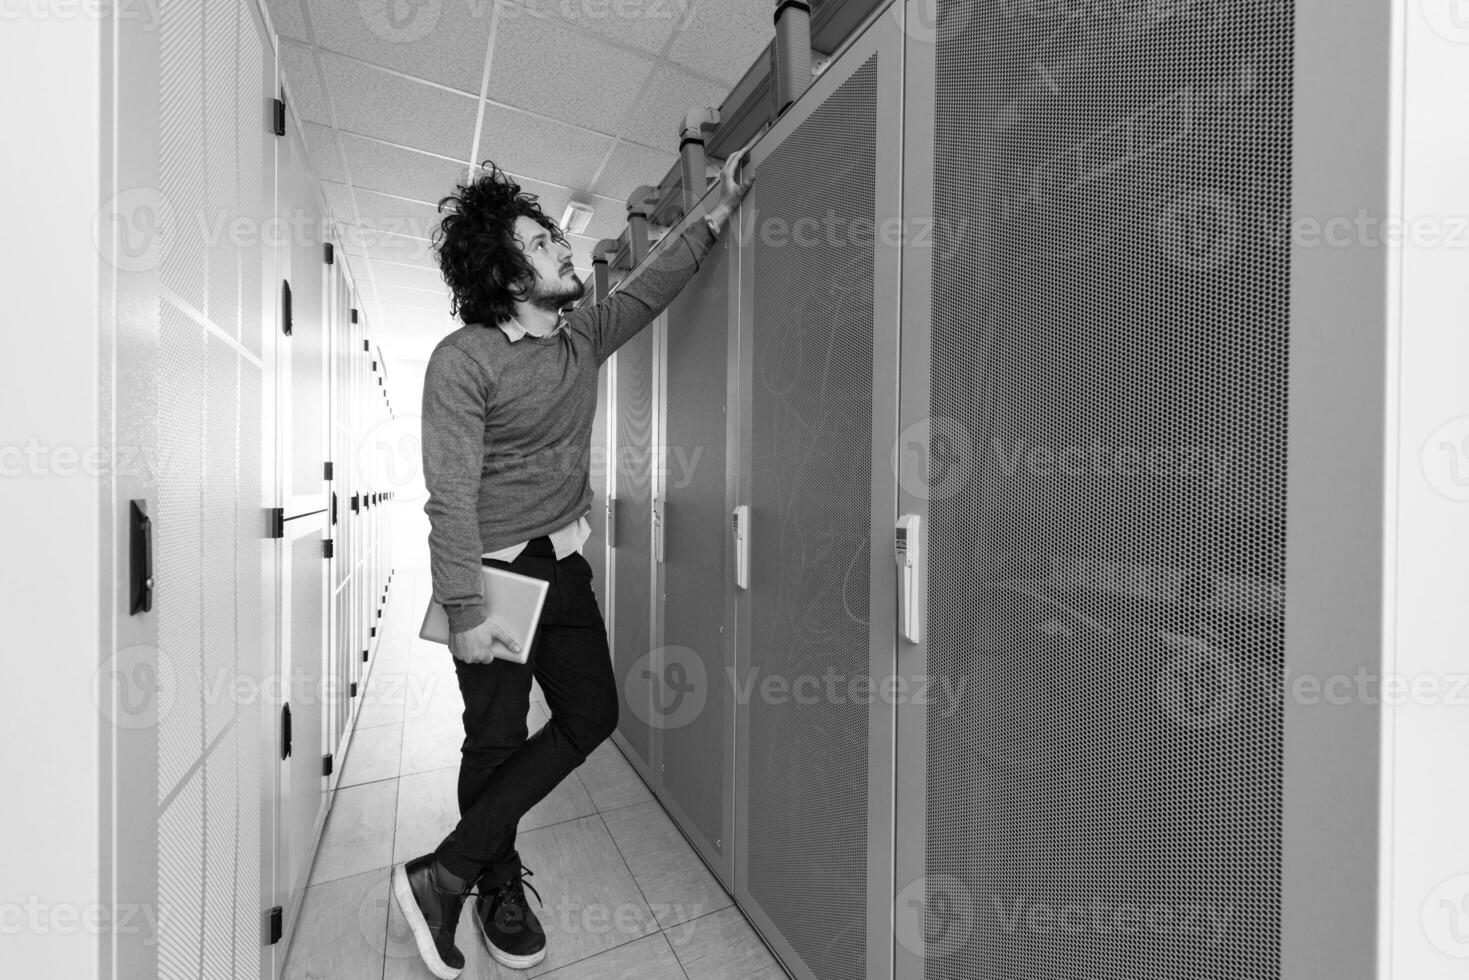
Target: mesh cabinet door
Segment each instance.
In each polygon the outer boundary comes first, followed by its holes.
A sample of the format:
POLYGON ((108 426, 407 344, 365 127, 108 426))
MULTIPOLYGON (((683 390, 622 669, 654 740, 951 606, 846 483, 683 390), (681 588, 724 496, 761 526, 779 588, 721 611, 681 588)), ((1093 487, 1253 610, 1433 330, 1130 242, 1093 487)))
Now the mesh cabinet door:
POLYGON ((1089 980, 1273 980, 1280 976, 1282 702, 1289 243, 1281 228, 1291 193, 1292 3, 1087 7, 952 2, 911 4, 929 30, 910 31, 908 217, 933 222, 935 247, 906 260, 899 511, 920 514, 929 532, 924 642, 899 646, 900 668, 935 681, 928 702, 901 707, 896 975, 931 980, 1085 977, 1089 980))
MULTIPOLYGON (((612 652, 615 676, 624 679, 642 669, 651 650, 652 606, 652 558, 651 533, 653 424, 653 336, 660 323, 656 319, 616 351, 616 507, 615 548, 611 551, 615 573, 613 593, 612 652)), ((615 737, 648 782, 653 782, 652 731, 646 721, 652 714, 651 687, 622 684, 623 701, 615 737), (636 705, 626 703, 630 695, 639 699, 636 705)))
POLYGON ((749 506, 749 589, 740 594, 734 684, 736 703, 736 897, 793 975, 824 980, 875 980, 891 973, 892 699, 868 694, 893 672, 893 478, 888 453, 896 427, 898 248, 879 239, 878 227, 892 228, 899 211, 901 124, 901 36, 896 18, 876 20, 786 113, 753 153, 757 179, 742 209, 740 297, 741 506, 749 506))
POLYGON ((729 407, 733 270, 731 234, 714 243, 697 274, 667 309, 661 372, 663 376, 661 493, 664 501, 659 653, 650 665, 659 768, 655 790, 703 857, 731 884, 733 751, 731 686, 726 681, 733 641, 730 542, 727 430, 736 411, 729 407))

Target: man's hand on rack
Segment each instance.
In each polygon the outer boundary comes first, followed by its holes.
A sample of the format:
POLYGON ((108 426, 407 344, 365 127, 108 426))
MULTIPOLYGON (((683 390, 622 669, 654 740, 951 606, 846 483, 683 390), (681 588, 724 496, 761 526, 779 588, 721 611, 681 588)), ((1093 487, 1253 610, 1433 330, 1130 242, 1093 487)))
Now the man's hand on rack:
POLYGON ((750 174, 742 180, 737 176, 740 166, 747 161, 751 147, 747 145, 727 158, 721 172, 721 195, 719 203, 705 215, 705 219, 714 235, 719 235, 729 217, 737 208, 754 181, 754 175, 750 174))

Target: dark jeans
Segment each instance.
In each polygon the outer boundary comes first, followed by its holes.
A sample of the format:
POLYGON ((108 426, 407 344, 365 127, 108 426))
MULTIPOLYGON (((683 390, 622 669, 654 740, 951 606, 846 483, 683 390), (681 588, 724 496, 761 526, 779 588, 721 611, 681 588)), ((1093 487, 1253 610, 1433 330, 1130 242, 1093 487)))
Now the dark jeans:
POLYGON ((531 540, 514 562, 486 559, 481 562, 549 581, 550 586, 526 665, 498 659, 482 665, 454 660, 464 705, 463 721, 465 732, 458 783, 459 823, 437 848, 436 858, 454 875, 492 887, 519 873, 519 857, 513 846, 519 819, 570 774, 617 726, 619 698, 611 663, 605 623, 591 587, 593 569, 579 551, 557 561, 549 536, 531 540), (532 674, 543 692, 551 719, 528 739, 527 719, 532 674))

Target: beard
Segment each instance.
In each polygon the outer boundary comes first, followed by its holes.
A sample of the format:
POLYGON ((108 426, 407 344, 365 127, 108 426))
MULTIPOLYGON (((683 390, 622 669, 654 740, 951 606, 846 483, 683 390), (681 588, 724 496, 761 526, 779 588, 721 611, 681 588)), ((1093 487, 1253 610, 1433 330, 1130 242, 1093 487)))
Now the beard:
POLYGON ((573 273, 569 284, 562 277, 550 282, 539 278, 528 302, 532 305, 547 312, 559 314, 563 309, 579 301, 585 293, 586 285, 573 273))

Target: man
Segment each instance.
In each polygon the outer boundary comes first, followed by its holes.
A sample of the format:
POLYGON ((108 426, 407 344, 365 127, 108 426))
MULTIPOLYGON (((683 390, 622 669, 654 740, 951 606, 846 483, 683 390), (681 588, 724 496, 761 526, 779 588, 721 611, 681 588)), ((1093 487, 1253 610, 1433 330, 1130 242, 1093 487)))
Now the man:
POLYGON ((688 282, 750 185, 735 178, 743 151, 731 156, 722 171, 720 203, 673 241, 624 289, 594 306, 562 314, 584 294, 564 235, 536 202, 494 166, 439 203, 447 213, 434 237, 438 260, 453 297, 451 309, 466 324, 438 342, 427 365, 422 406, 422 443, 434 598, 447 609, 451 634, 449 644, 465 709, 458 797, 461 819, 436 850, 393 869, 393 892, 431 973, 452 980, 465 965, 454 938, 464 901, 473 892, 475 926, 491 957, 510 968, 529 968, 545 957, 545 934, 525 898, 522 866, 513 842, 519 821, 616 728, 619 698, 603 618, 591 587, 592 569, 580 551, 588 535, 590 438, 600 365, 656 317, 688 282), (481 605, 481 561, 550 582, 539 625, 524 665, 492 656, 491 642, 515 643, 481 605), (544 692, 551 720, 528 739, 526 721, 532 675, 544 692))

